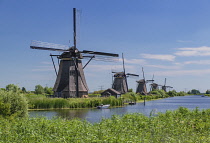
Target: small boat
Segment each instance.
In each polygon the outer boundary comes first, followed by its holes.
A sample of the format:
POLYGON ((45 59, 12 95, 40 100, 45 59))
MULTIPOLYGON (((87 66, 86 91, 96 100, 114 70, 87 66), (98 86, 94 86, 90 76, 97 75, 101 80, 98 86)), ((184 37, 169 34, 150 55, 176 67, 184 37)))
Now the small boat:
POLYGON ((127 104, 131 105, 135 105, 137 103, 135 102, 130 102, 127 104))
POLYGON ((205 97, 205 95, 200 96, 203 97, 205 97))
POLYGON ((104 105, 102 104, 96 107, 99 109, 106 109, 110 107, 110 104, 104 105))

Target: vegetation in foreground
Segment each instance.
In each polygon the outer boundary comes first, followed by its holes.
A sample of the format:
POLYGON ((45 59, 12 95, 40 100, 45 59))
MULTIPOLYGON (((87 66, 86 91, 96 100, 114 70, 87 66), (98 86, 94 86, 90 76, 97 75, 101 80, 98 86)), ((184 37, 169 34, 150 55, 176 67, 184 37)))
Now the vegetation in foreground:
POLYGON ((168 111, 165 113, 160 113, 157 115, 151 114, 151 117, 147 117, 141 114, 127 114, 123 116, 114 116, 109 119, 104 119, 98 123, 92 124, 88 122, 75 119, 71 120, 56 119, 48 120, 44 118, 18 118, 13 120, 2 118, 0 120, 0 142, 8 143, 11 142, 32 143, 57 142, 55 143, 64 142, 98 142, 117 142, 121 143, 134 142, 144 142, 148 143, 153 142, 188 142, 192 143, 197 142, 210 142, 210 109, 200 111, 197 109, 191 111, 186 108, 181 107, 177 110, 173 111, 168 111))

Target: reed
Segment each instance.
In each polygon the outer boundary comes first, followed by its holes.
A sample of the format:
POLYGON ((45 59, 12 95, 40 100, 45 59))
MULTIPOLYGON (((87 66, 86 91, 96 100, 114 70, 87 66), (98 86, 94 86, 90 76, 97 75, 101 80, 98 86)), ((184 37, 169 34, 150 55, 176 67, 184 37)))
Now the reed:
POLYGON ((44 96, 41 96, 37 97, 28 97, 29 109, 45 109, 58 108, 62 109, 63 108, 92 108, 97 106, 101 104, 109 104, 112 106, 122 106, 123 104, 123 100, 121 99, 116 99, 115 97, 97 98, 98 97, 92 98, 70 98, 66 99, 60 98, 48 98, 44 96))
POLYGON ((174 111, 168 111, 164 113, 151 114, 151 116, 147 117, 141 114, 136 113, 132 114, 127 114, 122 116, 118 116, 114 115, 109 119, 104 119, 98 123, 92 124, 86 121, 81 121, 77 119, 71 120, 55 119, 49 120, 45 118, 33 118, 27 119, 25 118, 21 119, 17 118, 17 119, 11 121, 6 119, 0 119, 0 142, 32 143, 57 142, 55 143, 66 142, 118 142, 122 143, 131 142, 175 142, 187 142, 191 143, 198 142, 210 142, 210 120, 209 116, 210 114, 210 109, 204 110, 195 109, 192 111, 182 107, 174 111))

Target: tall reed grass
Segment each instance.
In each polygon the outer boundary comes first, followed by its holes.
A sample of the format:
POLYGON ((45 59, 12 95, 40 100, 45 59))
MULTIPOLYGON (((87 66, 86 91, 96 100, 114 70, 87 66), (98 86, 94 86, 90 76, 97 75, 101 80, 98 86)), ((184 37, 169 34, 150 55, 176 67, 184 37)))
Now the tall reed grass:
POLYGON ((170 143, 168 142, 177 143, 196 143, 194 142, 206 143, 210 142, 210 117, 210 109, 201 111, 197 109, 191 111, 182 107, 175 111, 168 111, 165 113, 151 114, 151 117, 147 117, 141 114, 133 113, 135 114, 127 114, 122 116, 118 116, 114 115, 109 119, 104 119, 98 123, 92 124, 88 122, 75 119, 71 120, 54 119, 50 120, 43 118, 18 119, 11 121, 4 119, 0 119, 0 142, 5 143, 9 142, 22 143, 44 143, 48 142, 57 143, 69 142, 74 143, 81 142, 87 143, 92 142, 99 143, 97 142, 120 143, 126 143, 130 142, 137 143, 143 142, 148 143, 170 143))
POLYGON ((59 108, 92 108, 98 106, 102 104, 109 104, 112 106, 122 106, 123 104, 123 100, 121 99, 117 99, 114 97, 100 98, 94 97, 96 98, 70 98, 66 99, 60 98, 48 98, 44 96, 40 96, 36 97, 32 96, 31 98, 29 95, 28 99, 29 105, 29 109, 42 109, 59 108))

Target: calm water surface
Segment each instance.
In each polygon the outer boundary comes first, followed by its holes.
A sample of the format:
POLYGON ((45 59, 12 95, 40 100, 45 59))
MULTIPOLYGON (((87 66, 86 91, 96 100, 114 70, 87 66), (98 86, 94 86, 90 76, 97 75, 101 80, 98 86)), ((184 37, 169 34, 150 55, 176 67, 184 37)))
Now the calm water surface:
POLYGON ((48 118, 49 119, 56 117, 66 118, 69 119, 78 118, 83 120, 84 119, 92 123, 97 122, 98 122, 103 118, 109 118, 113 115, 122 115, 128 113, 141 113, 147 116, 149 116, 151 113, 164 112, 167 110, 174 110, 180 107, 180 106, 185 107, 192 110, 196 108, 197 106, 200 110, 203 109, 210 109, 210 97, 204 96, 206 97, 202 97, 201 95, 195 95, 191 96, 172 97, 159 100, 151 101, 147 101, 145 106, 144 107, 144 103, 138 103, 135 105, 128 105, 123 107, 106 109, 66 109, 39 111, 30 111, 29 113, 30 117, 43 116, 48 118))

